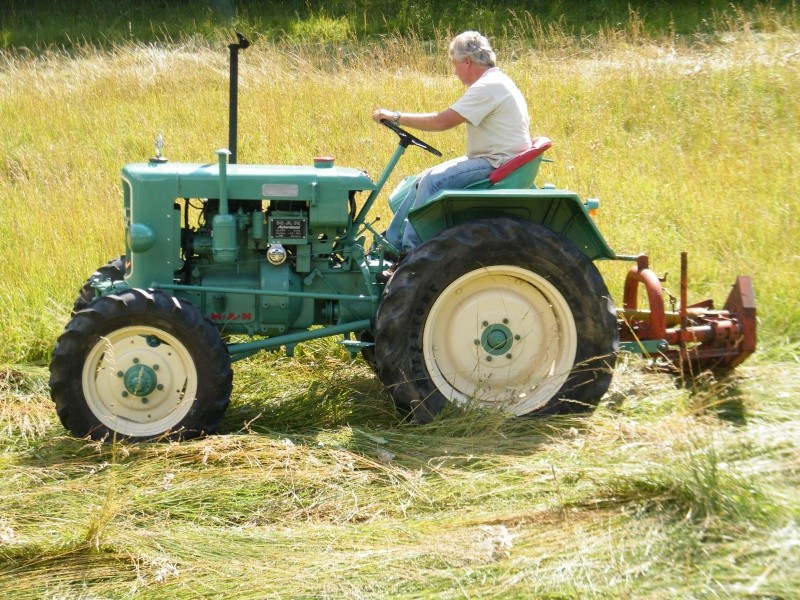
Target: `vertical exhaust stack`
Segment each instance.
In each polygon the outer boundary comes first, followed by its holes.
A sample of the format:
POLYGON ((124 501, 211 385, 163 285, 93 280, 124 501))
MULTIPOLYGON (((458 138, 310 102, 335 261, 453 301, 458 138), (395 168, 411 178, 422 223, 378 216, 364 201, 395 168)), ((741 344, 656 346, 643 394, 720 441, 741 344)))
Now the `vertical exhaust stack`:
POLYGON ((214 215, 212 222, 213 235, 212 242, 212 249, 214 260, 219 263, 226 264, 232 264, 236 262, 238 253, 237 244, 237 226, 235 216, 231 215, 229 209, 227 182, 227 165, 236 163, 237 140, 238 104, 238 52, 249 47, 250 43, 241 33, 236 32, 238 43, 229 44, 230 58, 229 122, 229 149, 221 149, 217 151, 219 170, 219 209, 218 214, 214 215))
POLYGON ((238 42, 229 45, 230 55, 230 75, 229 79, 230 83, 229 100, 229 139, 228 148, 230 152, 229 163, 234 165, 237 161, 238 114, 238 54, 240 50, 244 50, 249 47, 250 43, 238 30, 236 34, 238 42))

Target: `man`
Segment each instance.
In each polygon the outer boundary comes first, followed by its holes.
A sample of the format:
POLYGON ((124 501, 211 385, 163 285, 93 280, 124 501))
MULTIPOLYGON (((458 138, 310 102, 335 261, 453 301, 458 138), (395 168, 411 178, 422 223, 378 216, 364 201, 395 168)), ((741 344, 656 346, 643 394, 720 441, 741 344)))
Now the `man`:
POLYGON ((378 109, 372 114, 375 121, 389 120, 398 125, 426 131, 445 131, 466 122, 466 156, 453 159, 422 172, 399 206, 386 232, 387 240, 404 253, 422 243, 413 228, 407 226, 407 216, 410 210, 424 204, 438 191, 444 189, 458 189, 485 178, 495 169, 510 159, 531 147, 527 106, 524 98, 512 80, 496 67, 496 56, 487 38, 474 31, 467 31, 456 36, 450 44, 448 53, 457 76, 468 89, 454 104, 439 113, 404 113, 378 109))

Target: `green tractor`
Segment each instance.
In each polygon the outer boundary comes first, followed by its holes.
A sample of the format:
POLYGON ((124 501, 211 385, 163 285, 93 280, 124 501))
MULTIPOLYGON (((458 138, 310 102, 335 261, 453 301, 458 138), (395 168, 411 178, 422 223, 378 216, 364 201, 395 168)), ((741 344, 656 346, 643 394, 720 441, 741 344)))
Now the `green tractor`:
MULTIPOLYGON (((208 164, 174 164, 160 156, 122 168, 125 253, 96 271, 80 291, 70 320, 57 342, 50 366, 50 391, 62 423, 73 435, 137 440, 184 439, 215 432, 224 416, 232 390, 232 363, 263 350, 285 349, 290 355, 297 343, 337 335, 353 356, 361 353, 378 375, 400 411, 416 422, 428 422, 450 402, 487 404, 516 416, 592 410, 609 387, 618 351, 628 349, 683 368, 733 367, 755 349, 755 306, 749 278, 739 277, 724 310, 715 310, 709 301, 688 307, 683 296, 680 308, 669 312, 664 307, 660 283, 643 256, 621 256, 612 251, 590 217, 598 202, 582 200, 573 192, 534 185, 535 174, 551 141, 538 137, 532 148, 466 189, 444 190, 408 216, 424 243, 396 265, 398 253, 369 220, 369 213, 393 170, 410 145, 440 155, 436 149, 390 122, 384 123, 400 140, 377 182, 358 169, 337 166, 325 156, 306 166, 244 165, 236 162, 236 83, 239 51, 248 46, 242 36, 231 47, 231 109, 229 146, 208 164), (626 282, 623 307, 617 310, 594 261, 627 260, 635 263, 626 282), (638 308, 639 285, 645 286, 649 309, 638 308), (396 266, 388 283, 380 274, 396 266)), ((409 176, 388 200, 391 207, 415 179, 409 176)))

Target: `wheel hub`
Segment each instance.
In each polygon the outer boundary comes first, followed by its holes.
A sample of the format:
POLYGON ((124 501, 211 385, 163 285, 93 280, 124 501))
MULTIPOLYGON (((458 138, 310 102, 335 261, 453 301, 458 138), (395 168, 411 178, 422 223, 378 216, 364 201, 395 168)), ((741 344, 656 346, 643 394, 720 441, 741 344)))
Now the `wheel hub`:
POLYGON ((158 384, 158 379, 154 369, 145 365, 137 364, 130 367, 124 374, 124 384, 127 391, 132 394, 139 397, 146 396, 154 391, 158 384))
POLYGON ((511 331, 505 324, 496 323, 491 325, 486 326, 482 334, 480 342, 484 350, 491 355, 498 356, 507 353, 511 348, 513 344, 513 335, 511 331))

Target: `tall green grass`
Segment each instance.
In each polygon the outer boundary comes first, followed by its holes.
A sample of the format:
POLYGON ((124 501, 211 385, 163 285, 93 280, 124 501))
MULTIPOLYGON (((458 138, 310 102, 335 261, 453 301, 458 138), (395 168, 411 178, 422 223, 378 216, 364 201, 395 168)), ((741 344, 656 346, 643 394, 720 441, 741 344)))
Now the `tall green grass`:
MULTIPOLYGON (((721 303, 738 273, 754 277, 764 346, 798 342, 800 300, 787 290, 798 289, 798 175, 794 163, 800 149, 800 117, 792 99, 800 94, 796 33, 786 30, 771 35, 731 34, 727 43, 704 46, 636 44, 613 38, 597 49, 534 50, 523 40, 506 40, 499 47, 502 66, 514 77, 530 102, 533 130, 556 141, 538 180, 602 199, 597 224, 617 253, 650 253, 655 269, 671 273, 666 285, 676 291, 680 250, 689 251, 692 299, 714 296, 721 303)), ((227 144, 227 52, 197 40, 179 46, 131 45, 108 51, 85 48, 76 56, 53 52, 32 59, 1 54, 0 87, 0 238, 8 241, 0 257, 0 310, 3 362, 45 362, 82 281, 122 249, 120 166, 149 158, 156 133, 167 136, 166 154, 171 160, 197 162, 213 161, 213 150, 227 144)), ((431 54, 422 41, 393 37, 379 44, 324 46, 264 42, 248 49, 242 57, 239 154, 241 163, 308 164, 318 153, 335 155, 338 164, 363 168, 377 178, 394 147, 395 137, 368 118, 376 105, 416 112, 446 106, 460 93, 461 86, 449 71, 443 49, 431 54)), ((408 152, 388 185, 433 163, 429 154, 408 152)), ((463 152, 463 131, 426 136, 450 157, 463 152)), ((601 265, 614 296, 619 300, 625 265, 601 265)))

